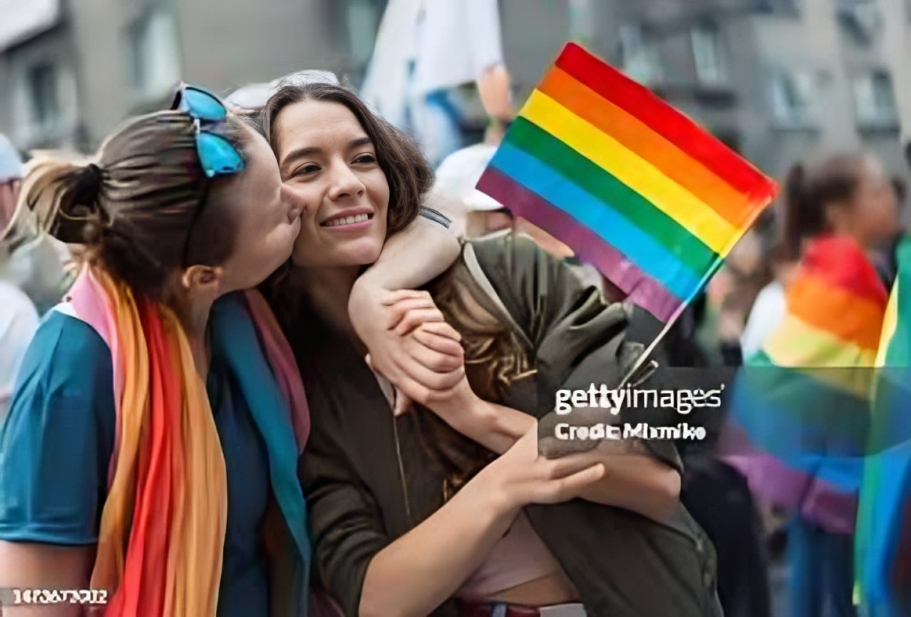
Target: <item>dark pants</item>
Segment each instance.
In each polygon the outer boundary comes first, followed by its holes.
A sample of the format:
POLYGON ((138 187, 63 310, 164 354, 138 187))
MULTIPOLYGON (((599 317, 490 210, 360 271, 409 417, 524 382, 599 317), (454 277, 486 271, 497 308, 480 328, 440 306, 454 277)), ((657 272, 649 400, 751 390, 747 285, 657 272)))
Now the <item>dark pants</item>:
POLYGON ((718 566, 717 578, 718 594, 725 617, 771 617, 771 607, 768 566, 760 522, 746 480, 733 468, 719 460, 700 457, 699 461, 687 461, 687 473, 681 498, 684 505, 703 528, 715 546, 718 566))
POLYGON ((797 515, 789 530, 788 539, 788 559, 790 566, 789 603, 791 617, 822 617, 827 614, 836 617, 855 617, 856 613, 853 606, 853 535, 829 533, 797 515), (823 613, 827 602, 831 605, 828 613, 823 613))

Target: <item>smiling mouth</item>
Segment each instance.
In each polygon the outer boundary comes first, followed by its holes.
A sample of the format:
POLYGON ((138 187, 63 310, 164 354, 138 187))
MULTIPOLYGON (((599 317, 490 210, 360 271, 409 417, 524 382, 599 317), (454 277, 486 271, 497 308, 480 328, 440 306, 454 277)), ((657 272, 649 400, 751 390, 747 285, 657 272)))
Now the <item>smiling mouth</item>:
POLYGON ((359 214, 356 215, 332 219, 323 223, 322 226, 327 227, 335 227, 365 222, 373 218, 371 214, 359 214))

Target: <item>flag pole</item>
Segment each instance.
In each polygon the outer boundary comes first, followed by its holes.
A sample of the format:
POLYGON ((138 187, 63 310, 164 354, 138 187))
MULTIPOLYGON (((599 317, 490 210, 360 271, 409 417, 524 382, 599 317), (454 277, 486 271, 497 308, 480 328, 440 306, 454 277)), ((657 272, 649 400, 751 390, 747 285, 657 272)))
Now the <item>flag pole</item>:
POLYGON ((618 385, 617 389, 623 388, 633 376, 645 363, 661 341, 684 311, 690 304, 724 263, 724 258, 719 255, 712 264, 688 298, 677 307, 653 341, 649 344, 638 358, 629 371, 625 375, 618 385))

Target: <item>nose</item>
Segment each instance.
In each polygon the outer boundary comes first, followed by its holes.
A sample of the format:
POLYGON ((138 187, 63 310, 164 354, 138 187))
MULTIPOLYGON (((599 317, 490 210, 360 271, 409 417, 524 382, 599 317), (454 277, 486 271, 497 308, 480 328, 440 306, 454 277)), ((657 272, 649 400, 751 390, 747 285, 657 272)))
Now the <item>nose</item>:
POLYGON ((342 160, 332 166, 332 170, 330 195, 331 199, 335 200, 347 197, 355 197, 364 194, 365 187, 356 173, 342 160))

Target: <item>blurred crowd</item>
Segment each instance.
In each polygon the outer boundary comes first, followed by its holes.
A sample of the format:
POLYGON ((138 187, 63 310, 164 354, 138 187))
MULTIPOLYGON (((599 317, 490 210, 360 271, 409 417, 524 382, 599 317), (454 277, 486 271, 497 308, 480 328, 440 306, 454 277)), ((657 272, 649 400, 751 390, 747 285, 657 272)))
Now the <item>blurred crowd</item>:
MULTIPOLYGON (((907 193, 902 179, 887 176, 882 165, 872 156, 861 153, 823 153, 819 159, 797 163, 781 181, 781 199, 760 218, 737 245, 701 297, 688 308, 663 339, 656 352, 665 365, 680 367, 736 367, 760 347, 785 314, 785 290, 808 240, 832 230, 858 238, 888 289, 896 276, 895 248, 904 231, 900 218, 907 193)), ((719 594, 728 616, 763 616, 773 615, 769 568, 782 559, 789 514, 753 499, 745 479, 704 445, 682 452, 688 468, 682 499, 716 544, 719 560, 719 594)), ((17 193, 28 171, 21 154, 0 134, 0 226, 7 228, 0 255, 0 419, 5 413, 13 388, 16 368, 42 316, 62 297, 73 277, 67 270, 69 248, 37 230, 34 220, 14 215, 17 193)), ((569 247, 474 187, 516 114, 511 102, 508 75, 501 65, 478 80, 478 90, 491 119, 482 142, 449 152, 439 163, 430 205, 452 216, 454 232, 468 239, 511 231, 529 236, 550 253, 570 264, 584 283, 600 287, 608 299, 624 303, 624 293, 593 267, 578 261, 569 247)), ((647 344, 660 332, 662 324, 646 312, 628 304, 631 321, 630 336, 647 344)), ((244 88, 232 97, 235 105, 268 92, 268 83, 244 88)), ((840 589, 840 596, 850 595, 850 589, 840 589)), ((790 587, 795 594, 802 582, 790 587)))
MULTIPOLYGON (((809 241, 831 232, 851 237, 862 247, 888 290, 896 277, 896 246, 905 233, 901 218, 907 195, 904 180, 889 175, 880 161, 865 152, 821 152, 811 160, 797 161, 781 181, 780 199, 748 231, 703 293, 678 319, 655 352, 665 366, 697 368, 738 367, 759 349, 785 316, 787 287, 809 241)), ((489 120, 482 142, 465 145, 446 103, 451 81, 466 82, 462 75, 437 82, 422 102, 421 114, 403 114, 400 123, 408 124, 438 165, 429 205, 453 218, 453 230, 466 239, 511 231, 529 236, 550 253, 570 264, 584 283, 599 287, 610 301, 625 302, 624 292, 589 264, 581 263, 566 245, 474 187, 516 115, 507 71, 500 60, 479 58, 484 70, 462 67, 472 78, 489 120)), ((729 617, 767 617, 773 614, 769 569, 782 558, 785 542, 794 542, 790 514, 753 496, 745 478, 719 458, 709 444, 682 451, 688 473, 683 488, 683 502, 717 545, 720 599, 729 617)), ((12 392, 17 368, 42 315, 61 299, 73 277, 67 269, 70 249, 38 231, 36 223, 16 210, 17 194, 27 174, 29 153, 22 153, 0 134, 0 229, 7 229, 0 247, 0 419, 4 417, 12 392)), ((835 574, 821 596, 831 599, 832 615, 851 615, 851 577, 835 574)), ((649 344, 662 329, 662 323, 628 303, 632 338, 649 344)), ((244 88, 227 99, 238 106, 253 106, 269 89, 269 83, 244 88)), ((413 112, 420 107, 405 100, 391 103, 379 97, 380 109, 394 105, 413 112)), ((810 583, 794 577, 789 595, 799 597, 810 583)), ((387 76, 394 59, 373 68, 387 76)), ((911 144, 906 151, 911 165, 911 144)), ((371 89, 370 75, 364 88, 371 89)), ((394 31, 382 36, 396 38, 394 31)))

